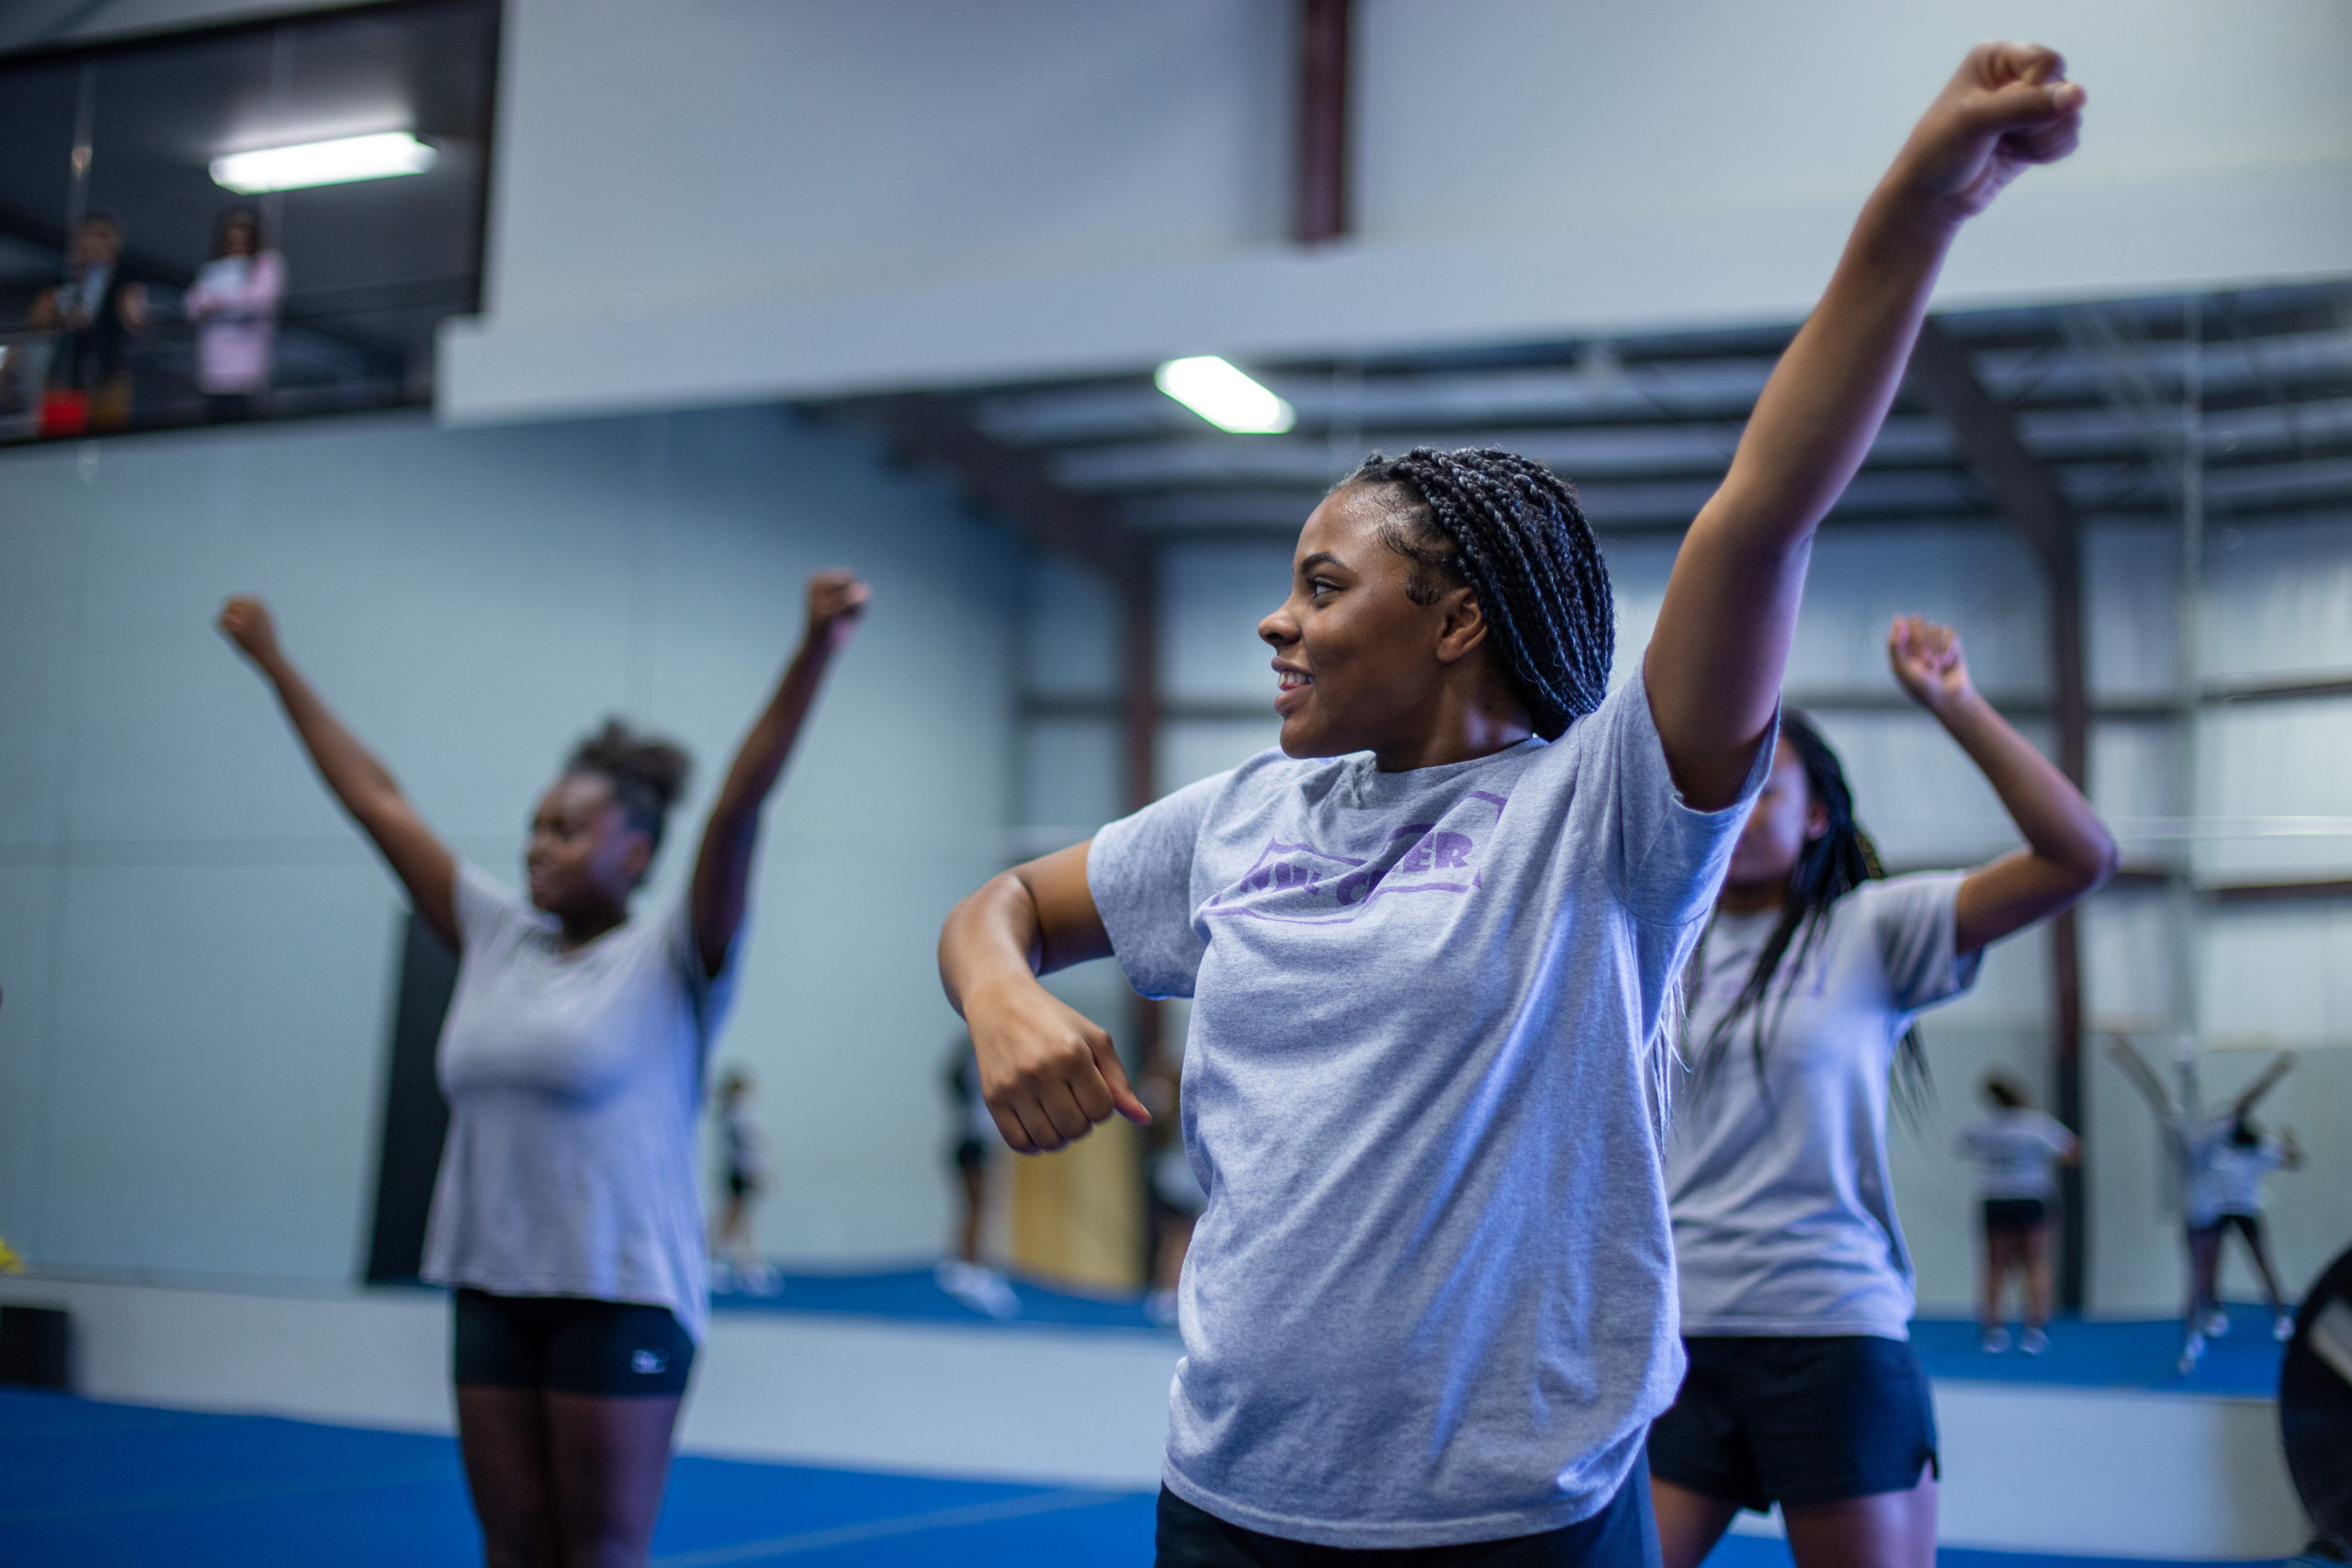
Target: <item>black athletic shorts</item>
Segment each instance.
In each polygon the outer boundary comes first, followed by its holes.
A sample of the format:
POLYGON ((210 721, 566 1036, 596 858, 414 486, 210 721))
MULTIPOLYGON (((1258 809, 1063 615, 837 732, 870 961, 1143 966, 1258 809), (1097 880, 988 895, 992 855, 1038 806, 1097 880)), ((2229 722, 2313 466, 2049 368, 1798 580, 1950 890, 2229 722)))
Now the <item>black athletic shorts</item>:
POLYGON ((2002 1199, 1989 1198, 1983 1201, 1983 1221, 1986 1232, 2014 1233, 2030 1231, 2047 1224, 2046 1207, 2043 1199, 2002 1199))
POLYGON ((726 1177, 726 1188, 729 1198, 740 1201, 744 1200, 758 1190, 759 1184, 752 1176, 743 1170, 729 1170, 726 1177))
POLYGON ((989 1162, 991 1151, 988 1143, 977 1137, 967 1137, 958 1140, 951 1151, 951 1160, 959 1171, 967 1172, 985 1168, 989 1162))
POLYGON ((1601 1513, 1571 1526, 1533 1535, 1458 1545, 1362 1551, 1311 1544, 1260 1533, 1227 1522, 1182 1499, 1163 1486, 1158 1498, 1156 1568, 1335 1568, 1350 1562, 1378 1563, 1386 1568, 1658 1568, 1660 1559, 1645 1465, 1639 1464, 1601 1513))
POLYGON ((2206 1225, 2192 1225, 2187 1228, 2192 1236, 2223 1234, 2231 1226, 2237 1228, 2249 1245, 2259 1247, 2262 1243, 2263 1224, 2260 1215, 2242 1213, 2228 1213, 2217 1216, 2206 1225))
POLYGON ((461 1288, 455 1294, 453 1315, 453 1378, 457 1386, 535 1389, 594 1397, 677 1396, 684 1393, 696 1347, 670 1311, 661 1306, 566 1297, 503 1296, 461 1288))
POLYGON ((1911 1489, 1938 1460, 1938 1439, 1928 1379, 1908 1342, 1874 1337, 1692 1337, 1685 1339, 1690 1367, 1675 1404, 1652 1427, 1647 1450, 1655 1475, 1690 1490, 1761 1512, 1772 1505, 1822 1503, 1911 1489))

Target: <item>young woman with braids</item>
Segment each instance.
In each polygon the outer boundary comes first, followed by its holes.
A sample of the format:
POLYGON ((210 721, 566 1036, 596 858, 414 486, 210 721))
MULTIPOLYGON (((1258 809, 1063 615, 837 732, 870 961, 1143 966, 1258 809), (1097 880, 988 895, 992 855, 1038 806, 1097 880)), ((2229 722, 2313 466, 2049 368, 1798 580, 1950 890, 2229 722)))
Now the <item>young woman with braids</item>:
POLYGON ((1954 632, 1915 616, 1895 619, 1888 657, 1902 690, 1939 720, 1990 782, 2028 846, 1974 871, 1884 877, 1836 755, 1803 715, 1784 711, 1771 771, 1733 852, 1726 881, 1686 977, 1685 1077, 1678 1089, 1667 1164, 1688 1372, 1675 1403, 1652 1429, 1648 1450, 1666 1568, 1693 1568, 1742 1508, 1780 1505, 1798 1568, 1933 1568, 1936 1438, 1927 1381, 1907 1341, 1913 1275, 1893 1205, 1885 1136, 1890 1079, 1919 1086, 1926 1073, 1913 1016, 1973 985, 1984 947, 2074 903, 2113 872, 2116 848, 2083 795, 1974 692, 1954 632))
POLYGON ((1647 1422, 1669 1403, 1681 1371, 1658 1132, 1672 995, 1747 807, 1770 765, 1778 695, 1814 530, 1860 462, 1894 392, 1947 244, 2011 177, 2073 147, 2082 96, 2048 50, 2003 44, 1973 51, 1871 197, 1826 293, 1762 392, 1724 482, 1690 527, 1647 650, 1611 694, 1613 613, 1605 570, 1572 491, 1536 464, 1499 451, 1417 451, 1367 462, 1305 520, 1287 598, 1258 628, 1274 652, 1281 746, 984 886, 953 911, 940 940, 944 985, 968 1021, 995 1124, 1016 1151, 1056 1149, 1114 1113, 1147 1121, 1107 1034, 1039 986, 1037 972, 1114 953, 1138 991, 1193 998, 1182 1099, 1185 1148, 1208 1198, 1178 1291, 1182 1339, 1159 1517, 1160 1564, 1308 1564, 1375 1549, 1411 1562, 1634 1564, 1657 1561, 1642 1468, 1647 1422))
POLYGON ((454 1288, 453 1362, 461 1450, 490 1568, 624 1568, 644 1562, 667 1479, 671 1435, 707 1314, 708 1290, 695 1138, 706 1061, 732 996, 761 809, 785 766, 830 665, 867 602, 866 587, 843 572, 810 578, 803 642, 737 754, 710 811, 685 896, 644 919, 629 911, 687 778, 686 753, 613 722, 578 746, 535 810, 526 857, 528 902, 454 853, 424 822, 390 774, 327 708, 280 649, 269 611, 251 597, 230 600, 219 625, 269 682, 326 785, 382 852, 423 920, 458 953, 458 983, 438 1049, 438 1075, 452 1111, 425 1243, 424 1277, 454 1288))

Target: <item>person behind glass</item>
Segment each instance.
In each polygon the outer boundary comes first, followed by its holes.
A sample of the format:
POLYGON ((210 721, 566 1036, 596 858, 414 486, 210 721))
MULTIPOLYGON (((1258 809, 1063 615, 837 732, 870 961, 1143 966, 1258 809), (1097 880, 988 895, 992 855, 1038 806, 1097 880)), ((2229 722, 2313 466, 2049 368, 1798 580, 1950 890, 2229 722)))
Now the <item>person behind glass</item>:
POLYGON ((211 255, 183 297, 183 311, 197 329, 198 384, 206 400, 208 419, 217 422, 246 419, 257 414, 271 380, 277 315, 285 287, 284 263, 278 252, 263 246, 260 217, 252 209, 237 208, 224 212, 216 226, 211 255))
POLYGON ((2218 1118, 2205 1119, 2198 1115, 2195 1074, 2187 1060, 2182 1063, 2182 1097, 2177 1104, 2154 1070, 2130 1040, 2118 1035, 2112 1043, 2114 1059, 2155 1113, 2182 1179, 2182 1206, 2188 1275, 2177 1370, 2184 1376, 2193 1371, 2206 1351, 2208 1339, 2226 1334, 2230 1325, 2216 1295, 2222 1236, 2233 1223, 2246 1241, 2264 1281, 2278 1338, 2290 1338, 2293 1330, 2267 1253, 2260 1219, 2262 1179, 2271 1168, 2297 1167, 2301 1156, 2290 1134, 2275 1142, 2264 1139, 2250 1118, 2256 1106, 2293 1068, 2293 1053, 2280 1051, 2218 1118))
POLYGON ((422 920, 458 953, 458 978, 438 1050, 438 1075, 452 1112, 425 1240, 425 1278, 454 1288, 453 1360, 460 1450, 491 1568, 643 1564, 664 1488, 673 1425, 708 1308, 695 1134, 707 1055, 732 996, 761 808, 784 768, 831 662, 867 602, 867 588, 847 572, 820 572, 808 581, 806 635, 718 789, 684 897, 643 919, 630 913, 687 771, 684 753, 611 722, 579 747, 534 811, 526 859, 528 901, 456 855, 424 823, 391 775, 332 714, 281 649, 269 611, 252 597, 229 600, 219 626, 269 682, 324 783, 386 857, 422 920))
POLYGON ((1141 994, 1194 998, 1182 1068, 1183 1141, 1208 1193, 1178 1292, 1181 1336, 1156 1541, 1164 1568, 1322 1562, 1369 1551, 1419 1563, 1645 1565, 1658 1551, 1644 1472, 1645 1436, 1682 1371, 1659 1141, 1674 992, 1749 807, 1771 769, 1779 694, 1815 531, 1865 456, 1896 390, 1947 244, 2011 177, 2072 149, 2082 96, 2048 50, 2003 44, 1972 51, 1869 200, 1826 291, 1760 393, 1723 483, 1687 531, 1646 652, 1612 693, 1613 605, 1600 553, 1572 491, 1538 463, 1495 449, 1374 456, 1305 519, 1286 598, 1258 627, 1273 652, 1281 746, 989 882, 957 906, 941 933, 942 980, 973 1031, 987 1104, 1014 1150, 1057 1149, 1114 1114, 1148 1122, 1105 1031, 1049 994, 1036 972, 1112 955, 1141 994))
POLYGON ((739 1286, 756 1294, 773 1294, 778 1281, 757 1250, 752 1214, 767 1185, 764 1136, 751 1111, 754 1084, 747 1069, 733 1067, 720 1077, 716 1105, 720 1157, 720 1218, 711 1241, 714 1287, 739 1286))
POLYGON ((126 361, 129 339, 147 324, 148 302, 143 286, 127 280, 119 265, 124 235, 119 222, 108 216, 92 214, 74 228, 63 282, 36 297, 28 322, 35 330, 54 333, 40 423, 42 435, 65 436, 119 430, 128 425, 131 410, 131 378, 126 361))
POLYGON ((933 1276, 940 1288, 973 1310, 1001 1321, 1021 1314, 1019 1296, 1002 1272, 985 1262, 982 1235, 989 1175, 1002 1144, 979 1090, 979 1071, 969 1037, 958 1037, 949 1048, 944 1081, 954 1117, 947 1160, 956 1176, 958 1205, 955 1250, 936 1266, 933 1276))
POLYGON ((2023 1083, 2005 1070, 1987 1072, 1981 1088, 1989 1111, 1962 1133, 1959 1151, 1976 1163, 1984 1246, 1979 1340, 1985 1353, 2002 1353, 2010 1344, 2000 1309, 2008 1277, 2020 1274, 2026 1292, 2027 1319, 2018 1345, 2030 1357, 2044 1351, 2052 1303, 2052 1278, 2048 1254, 2048 1205, 2054 1194, 2056 1168, 2079 1164, 2080 1140, 2053 1117, 2034 1109, 2023 1083))
POLYGON ((1803 715, 1786 713, 1770 774, 1738 840, 1713 919, 1686 978, 1685 1061, 1666 1156, 1689 1373, 1648 1446, 1666 1568, 1691 1568, 1712 1550, 1740 1508, 1780 1506, 1798 1568, 1933 1568, 1938 1446, 1927 1381, 1908 1340, 1914 1275, 1894 1206, 1885 1130, 1891 1079, 1925 1077, 1915 1014, 1971 987, 1985 946, 2074 904, 2114 872, 2117 849, 2083 794, 1975 693, 1957 635, 1914 615, 1892 625, 1887 650, 1897 683, 1943 727, 1991 784, 2028 846, 1973 871, 1884 877, 1835 753, 1803 715))

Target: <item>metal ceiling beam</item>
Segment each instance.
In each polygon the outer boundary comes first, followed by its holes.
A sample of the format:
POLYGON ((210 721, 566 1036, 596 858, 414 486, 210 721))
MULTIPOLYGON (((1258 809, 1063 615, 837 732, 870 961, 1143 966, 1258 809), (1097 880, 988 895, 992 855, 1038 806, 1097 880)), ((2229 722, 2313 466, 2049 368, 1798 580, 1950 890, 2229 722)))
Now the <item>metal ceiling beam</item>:
POLYGON ((1295 174, 1293 238, 1301 244, 1319 244, 1345 235, 1351 227, 1348 197, 1350 161, 1349 89, 1352 0, 1301 0, 1298 9, 1296 158, 1295 174))
POLYGON ((973 502, 1005 520, 1036 546, 1093 570, 1109 583, 1121 604, 1120 690, 1125 793, 1129 809, 1138 809, 1156 796, 1159 720, 1157 573, 1150 541, 1125 526, 1114 502, 1062 490, 1049 476, 1049 454, 1007 446, 973 428, 961 400, 916 393, 848 400, 833 405, 838 411, 881 432, 893 448, 909 459, 950 472, 973 502))
MULTIPOLYGON (((2055 471, 2027 447, 2011 411, 1996 400, 1979 379, 1966 349, 1931 319, 1924 322, 1908 368, 1907 388, 1914 398, 1949 423, 1971 470, 2041 563, 2048 589, 2050 660, 2059 766, 2078 787, 2086 787, 2089 716, 2085 650, 2081 525, 2055 471)), ((2053 1074, 2058 1117, 2079 1134, 2084 1123, 2084 1078, 2081 1046, 2085 1027, 2077 921, 2071 908, 2052 919, 2053 1074)), ((2085 1303, 2086 1277, 2086 1208, 2082 1168, 2075 1167, 2062 1172, 2061 1298, 2066 1309, 2080 1312, 2085 1303)))

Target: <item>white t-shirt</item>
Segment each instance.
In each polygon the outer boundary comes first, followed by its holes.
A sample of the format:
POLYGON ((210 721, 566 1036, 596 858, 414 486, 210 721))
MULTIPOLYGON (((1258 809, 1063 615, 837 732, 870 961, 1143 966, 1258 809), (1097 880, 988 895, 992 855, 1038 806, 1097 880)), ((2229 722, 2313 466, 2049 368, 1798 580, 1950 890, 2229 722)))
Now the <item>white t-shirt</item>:
POLYGON ((1652 1077, 1672 990, 1773 750, 1769 738, 1737 806, 1702 814, 1679 802, 1638 675, 1551 745, 1535 739, 1473 761, 1381 773, 1368 756, 1297 761, 1270 750, 1102 829, 1088 855, 1089 885, 1126 976, 1144 995, 1193 998, 1181 1089, 1185 1150, 1207 1198, 1181 1280, 1178 1309, 1185 1349, 1172 1389, 1165 1482, 1173 1492, 1223 1520, 1293 1540, 1352 1549, 1426 1547, 1539 1533, 1591 1517, 1620 1491, 1682 1374, 1652 1077))
POLYGON ((2195 1228, 2210 1225, 2227 1214, 2260 1215, 2263 1211, 2262 1186, 2267 1174, 2284 1163, 2284 1145, 2278 1140, 2267 1137, 2250 1146, 2240 1146, 2230 1140, 2231 1122, 2226 1119, 2199 1139, 2190 1150, 2190 1175, 2187 1204, 2187 1223, 2195 1228))
POLYGON ((664 1305, 698 1341, 707 1317, 707 1268, 695 1135, 707 1057, 731 998, 741 935, 717 979, 705 977, 684 899, 567 951, 558 921, 469 863, 460 867, 454 896, 462 945, 456 989, 439 1045, 436 1069, 452 1113, 428 1225, 424 1278, 500 1294, 568 1296, 664 1305))
POLYGON ((1895 1050, 1917 1011, 1973 985, 1980 956, 1953 952, 1953 904, 1962 874, 1955 871, 1866 882, 1831 905, 1809 946, 1802 933, 1789 945, 1760 1015, 1765 1027, 1758 1069, 1759 1009, 1747 1009, 1724 1034, 1717 1030, 1747 980, 1780 912, 1717 916, 1690 974, 1685 1054, 1668 1156, 1683 1333, 1711 1336, 1875 1336, 1903 1340, 1914 1307, 1913 1271, 1894 1211, 1885 1138, 1890 1072, 1895 1050))
POLYGON ((2049 1200, 2053 1190, 2056 1164, 2077 1146, 2074 1134, 2053 1117, 2030 1107, 1993 1110, 1962 1132, 1959 1144, 1960 1152, 1975 1161, 1978 1168, 1977 1195, 1987 1200, 2049 1200))

